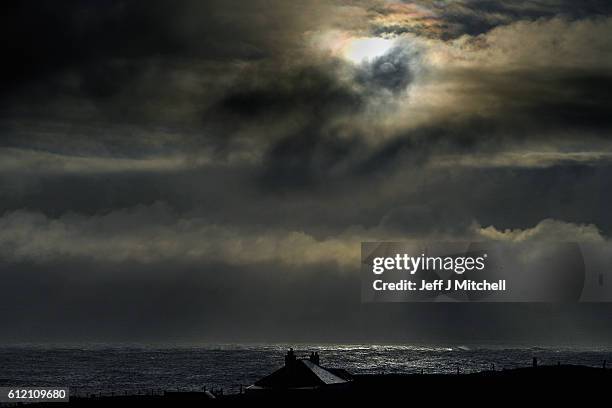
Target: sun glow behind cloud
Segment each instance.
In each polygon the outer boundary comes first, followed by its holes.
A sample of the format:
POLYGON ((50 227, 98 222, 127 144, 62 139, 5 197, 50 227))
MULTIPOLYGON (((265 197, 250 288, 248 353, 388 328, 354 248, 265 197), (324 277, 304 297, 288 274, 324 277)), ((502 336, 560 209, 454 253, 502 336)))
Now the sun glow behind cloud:
POLYGON ((396 40, 379 37, 355 37, 346 32, 330 31, 316 37, 314 43, 318 48, 331 53, 333 56, 342 58, 355 64, 359 64, 368 60, 372 60, 385 54, 394 47, 396 40))
POLYGON ((343 56, 347 59, 355 63, 360 63, 364 61, 371 60, 381 56, 388 52, 394 46, 394 40, 375 37, 373 38, 357 38, 350 41, 343 51, 343 56))

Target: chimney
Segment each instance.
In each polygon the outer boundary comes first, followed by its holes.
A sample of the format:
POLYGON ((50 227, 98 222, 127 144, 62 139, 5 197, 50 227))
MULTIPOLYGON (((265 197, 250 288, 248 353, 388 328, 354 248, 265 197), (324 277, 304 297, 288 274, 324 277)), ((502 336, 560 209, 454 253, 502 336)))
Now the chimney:
POLYGON ((291 366, 295 363, 296 359, 295 352, 294 354, 293 348, 289 348, 289 349, 285 357, 285 366, 291 366))

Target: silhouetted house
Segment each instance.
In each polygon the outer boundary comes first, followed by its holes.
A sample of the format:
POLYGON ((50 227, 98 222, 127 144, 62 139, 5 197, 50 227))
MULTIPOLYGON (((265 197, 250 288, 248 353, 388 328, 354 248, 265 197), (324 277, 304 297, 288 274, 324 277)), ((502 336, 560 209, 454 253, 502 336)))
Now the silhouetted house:
POLYGON ((247 392, 262 391, 272 391, 327 390, 341 389, 347 386, 351 380, 350 375, 345 370, 337 369, 327 369, 320 366, 318 353, 312 354, 309 359, 297 359, 291 348, 285 358, 285 366, 281 368, 269 375, 259 380, 247 388, 247 392))

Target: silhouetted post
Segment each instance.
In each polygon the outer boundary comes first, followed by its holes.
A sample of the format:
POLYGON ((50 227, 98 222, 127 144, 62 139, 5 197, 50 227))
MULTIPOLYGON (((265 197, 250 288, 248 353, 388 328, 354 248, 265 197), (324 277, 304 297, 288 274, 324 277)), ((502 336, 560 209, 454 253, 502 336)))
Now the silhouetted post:
POLYGON ((461 366, 457 365, 456 370, 457 375, 461 374, 460 373, 460 367, 461 366))
POLYGON ((495 371, 495 365, 493 362, 491 365, 491 371, 495 371))
POLYGON ((607 361, 605 360, 603 360, 603 369, 605 370, 606 369, 606 365, 607 361))
POLYGON ((533 361, 532 364, 533 368, 537 368, 537 357, 533 357, 533 361))

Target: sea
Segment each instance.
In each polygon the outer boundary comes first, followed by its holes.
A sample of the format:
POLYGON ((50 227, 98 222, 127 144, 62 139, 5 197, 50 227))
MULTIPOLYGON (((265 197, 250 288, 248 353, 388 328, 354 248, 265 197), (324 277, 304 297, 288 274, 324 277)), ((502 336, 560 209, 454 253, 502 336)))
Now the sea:
MULTIPOLYGON (((77 346, 45 346, 35 345, 0 347, 0 386, 19 387, 69 387, 71 395, 159 394, 165 391, 195 391, 210 390, 215 392, 234 393, 282 366, 288 345, 237 345, 233 344, 190 347, 117 346, 101 345, 77 346)), ((600 367, 606 359, 612 367, 612 348, 578 348, 455 345, 447 346, 385 345, 329 345, 292 345, 298 357, 307 357, 311 351, 318 351, 323 367, 343 368, 354 374, 377 373, 452 373, 459 371, 465 373, 530 366, 535 356, 540 364, 576 364, 600 367)))

